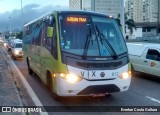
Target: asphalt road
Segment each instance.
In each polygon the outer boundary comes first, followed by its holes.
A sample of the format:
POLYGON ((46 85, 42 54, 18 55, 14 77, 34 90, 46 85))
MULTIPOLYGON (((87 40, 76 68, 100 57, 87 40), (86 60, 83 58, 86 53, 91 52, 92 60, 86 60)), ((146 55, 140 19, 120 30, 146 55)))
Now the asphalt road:
MULTIPOLYGON (((87 97, 79 97, 65 98, 59 101, 54 100, 51 94, 48 90, 41 82, 37 75, 29 75, 28 72, 26 62, 21 59, 17 59, 19 60, 13 60, 33 90, 41 102, 43 106, 154 106, 160 106, 160 90, 159 92, 160 84, 160 78, 142 74, 138 73, 135 74, 132 78, 130 89, 126 92, 112 94, 108 96, 99 98, 87 97)), ((68 113, 62 112, 57 112, 57 114, 75 114, 73 115, 80 114, 102 114, 117 115, 121 114, 130 115, 151 115, 149 114, 159 115, 158 111, 153 113, 152 112, 146 113, 148 112, 138 112, 140 113, 134 112, 107 112, 98 112, 98 109, 97 112, 86 112, 88 113, 80 112, 71 112, 73 113, 67 112, 68 113)), ((22 93, 22 97, 25 105, 30 106, 34 105, 33 101, 32 100, 26 92, 26 90, 19 78, 17 76, 17 80, 20 84, 21 91, 22 93)), ((47 113, 50 114, 54 114, 52 113, 47 113)))

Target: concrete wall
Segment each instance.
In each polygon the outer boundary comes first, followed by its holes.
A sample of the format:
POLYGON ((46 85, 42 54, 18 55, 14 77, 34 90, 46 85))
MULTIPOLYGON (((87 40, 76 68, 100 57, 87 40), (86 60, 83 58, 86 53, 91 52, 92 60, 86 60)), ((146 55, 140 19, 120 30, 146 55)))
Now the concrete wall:
POLYGON ((133 37, 136 37, 134 38, 138 37, 142 37, 143 33, 142 35, 142 28, 135 28, 137 29, 133 29, 133 37))
POLYGON ((151 28, 151 31, 149 32, 143 32, 143 37, 145 37, 156 36, 157 34, 157 29, 155 28, 151 28))

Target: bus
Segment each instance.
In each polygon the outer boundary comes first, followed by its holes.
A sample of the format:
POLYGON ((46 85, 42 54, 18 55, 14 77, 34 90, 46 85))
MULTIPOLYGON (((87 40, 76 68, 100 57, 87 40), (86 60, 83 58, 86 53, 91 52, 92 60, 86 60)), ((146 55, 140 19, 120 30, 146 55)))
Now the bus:
POLYGON ((111 93, 127 91, 129 88, 131 80, 131 69, 128 54, 128 52, 124 38, 116 21, 113 17, 98 13, 94 12, 80 11, 53 11, 30 22, 24 26, 23 39, 23 47, 24 57, 26 60, 29 74, 36 73, 40 78, 43 84, 44 84, 49 88, 52 93, 54 98, 60 97, 81 96, 104 96, 111 93))

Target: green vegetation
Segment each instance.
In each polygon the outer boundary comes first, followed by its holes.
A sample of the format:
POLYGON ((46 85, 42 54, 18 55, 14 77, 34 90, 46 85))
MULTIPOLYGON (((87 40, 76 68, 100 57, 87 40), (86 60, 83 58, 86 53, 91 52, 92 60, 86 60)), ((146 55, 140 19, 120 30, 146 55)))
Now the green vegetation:
POLYGON ((22 39, 23 35, 23 32, 22 31, 20 32, 16 35, 16 38, 22 39))

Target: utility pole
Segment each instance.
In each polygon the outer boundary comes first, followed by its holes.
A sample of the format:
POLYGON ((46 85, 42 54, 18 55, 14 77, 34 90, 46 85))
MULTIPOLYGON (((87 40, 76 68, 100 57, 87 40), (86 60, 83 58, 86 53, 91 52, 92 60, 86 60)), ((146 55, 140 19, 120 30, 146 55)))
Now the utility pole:
POLYGON ((158 0, 158 11, 157 15, 158 13, 157 18, 157 38, 160 32, 160 27, 159 29, 160 23, 159 25, 160 17, 160 8, 159 4, 160 6, 160 1, 158 0))
POLYGON ((23 2, 22 4, 23 0, 21 0, 21 15, 22 17, 21 16, 22 20, 21 24, 22 22, 21 26, 22 32, 23 30, 23 24, 24 26, 23 17, 23 2))
POLYGON ((124 14, 125 16, 124 11, 124 0, 120 0, 121 2, 121 7, 120 5, 121 9, 120 16, 120 20, 122 27, 123 36, 125 37, 125 25, 124 14))
POLYGON ((10 26, 9 29, 10 27, 9 34, 10 38, 11 36, 11 17, 9 15, 8 19, 9 17, 9 22, 10 26))

